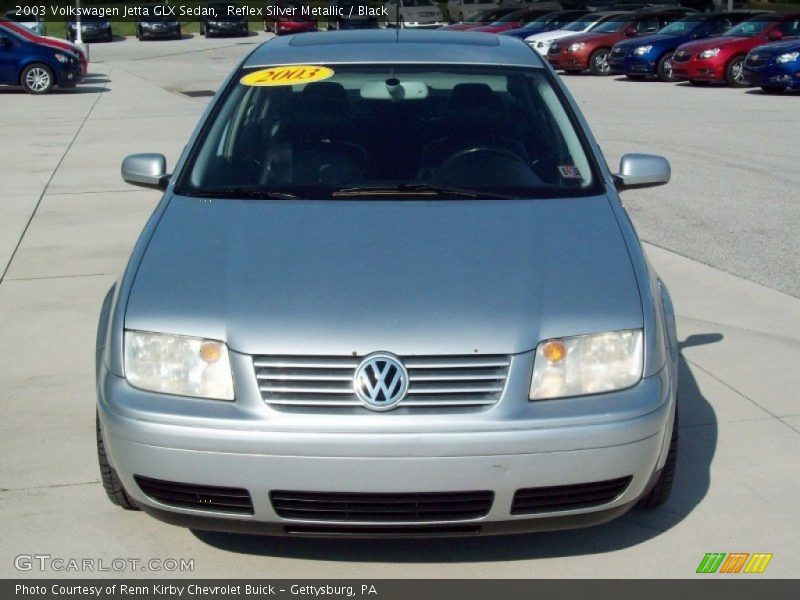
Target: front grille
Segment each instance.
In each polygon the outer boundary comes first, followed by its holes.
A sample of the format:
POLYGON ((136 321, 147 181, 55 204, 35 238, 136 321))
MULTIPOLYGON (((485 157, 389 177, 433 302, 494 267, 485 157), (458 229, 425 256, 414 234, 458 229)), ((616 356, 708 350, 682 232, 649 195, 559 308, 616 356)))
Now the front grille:
POLYGON ((624 49, 614 47, 616 48, 613 48, 610 54, 611 57, 616 59, 625 57, 627 55, 627 51, 624 49))
POLYGON ((674 52, 672 59, 672 62, 688 62, 692 57, 692 53, 684 51, 674 52))
POLYGON ((248 491, 243 489, 191 484, 165 481, 153 479, 136 475, 134 479, 146 496, 163 504, 175 507, 239 514, 254 514, 253 505, 248 491))
MULTIPOLYGON (((496 404, 503 392, 510 362, 508 356, 439 356, 435 357, 415 357, 402 360, 408 372, 409 382, 407 397, 399 403, 399 407, 478 407, 496 404)), ((361 403, 355 394, 353 381, 356 368, 362 360, 356 357, 260 356, 254 358, 255 374, 263 400, 271 405, 331 407, 359 407, 361 403)))
POLYGON ((512 505, 511 514, 516 515, 579 509, 603 505, 620 496, 628 486, 632 478, 631 476, 611 480, 560 486, 520 489, 515 493, 512 505))
POLYGON ((358 538, 387 537, 407 538, 444 536, 446 537, 479 535, 483 527, 477 525, 450 525, 428 526, 368 526, 364 527, 354 526, 287 526, 283 529, 287 535, 358 538))
POLYGON ((762 67, 768 63, 771 57, 770 55, 756 54, 751 54, 747 56, 745 64, 751 68, 758 68, 762 67))
POLYGON ((548 54, 551 55, 555 55, 559 53, 561 49, 559 44, 554 43, 552 44, 551 44, 548 50, 548 54))
POLYGON ((350 522, 409 522, 469 520, 485 516, 490 510, 495 495, 490 491, 418 493, 343 493, 327 492, 271 491, 270 497, 274 511, 283 518, 303 520, 350 522))

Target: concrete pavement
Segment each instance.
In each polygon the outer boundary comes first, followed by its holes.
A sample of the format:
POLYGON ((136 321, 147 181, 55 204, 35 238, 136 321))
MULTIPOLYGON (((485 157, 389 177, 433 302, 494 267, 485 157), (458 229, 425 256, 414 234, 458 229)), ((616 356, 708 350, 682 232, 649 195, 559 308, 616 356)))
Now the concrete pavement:
MULTIPOLYGON (((119 179, 119 162, 130 151, 158 151, 174 162, 204 107, 204 100, 182 96, 179 91, 213 89, 248 48, 217 39, 196 53, 188 42, 144 44, 148 60, 132 60, 122 44, 137 48, 131 40, 93 49, 92 79, 81 91, 38 98, 3 91, 0 126, 11 142, 0 157, 0 346, 0 404, 6 417, 0 423, 0 577, 77 575, 69 573, 19 573, 12 565, 15 555, 41 553, 64 558, 194 558, 194 577, 557 577, 692 576, 705 552, 771 552, 775 555, 764 576, 796 576, 800 485, 800 396, 800 299, 655 246, 646 249, 673 294, 681 343, 681 448, 675 492, 666 506, 653 512, 635 511, 614 522, 587 530, 497 538, 420 541, 357 542, 284 539, 192 533, 110 505, 100 485, 94 445, 93 351, 97 312, 160 194, 127 186, 119 179)), ((574 78, 573 85, 612 165, 623 150, 665 151, 658 136, 622 135, 602 119, 609 89, 625 87, 628 104, 645 103, 651 88, 589 78, 574 78)), ((671 193, 687 185, 686 172, 711 173, 718 162, 698 154, 696 165, 673 159, 675 184, 656 190, 626 193, 625 200, 641 233, 648 227, 657 240, 663 234, 656 220, 643 219, 654 203, 667 221, 670 208, 679 214, 685 205, 671 193)), ((698 204, 722 196, 748 213, 750 180, 735 194, 724 177, 707 177, 694 192, 698 204)), ((690 234, 710 253, 721 244, 717 220, 690 234)), ((748 162, 768 141, 766 136, 731 154, 731 161, 748 162)), ((663 104, 677 104, 687 91, 677 86, 660 86, 663 104)), ((682 138, 679 125, 662 122, 665 147, 682 138)), ((790 287, 800 285, 796 271, 775 266, 790 287)), ((790 236, 790 224, 783 224, 779 235, 790 236)), ((125 576, 160 575, 141 570, 125 576)))

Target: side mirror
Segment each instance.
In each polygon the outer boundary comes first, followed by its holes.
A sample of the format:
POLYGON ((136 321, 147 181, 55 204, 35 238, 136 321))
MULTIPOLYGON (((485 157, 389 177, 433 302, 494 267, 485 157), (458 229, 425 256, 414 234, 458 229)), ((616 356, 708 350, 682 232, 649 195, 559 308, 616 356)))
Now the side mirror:
POLYGON ((170 176, 166 170, 166 159, 162 154, 148 153, 128 155, 123 161, 121 167, 121 174, 124 181, 131 184, 143 187, 161 189, 166 189, 170 176))
POLYGON ((780 30, 776 29, 771 31, 767 34, 767 39, 771 41, 775 41, 779 40, 783 38, 783 34, 780 30))
POLYGON ((663 185, 669 182, 671 175, 671 168, 669 163, 664 157, 646 154, 626 154, 621 157, 619 173, 613 176, 618 191, 633 188, 650 187, 663 185))

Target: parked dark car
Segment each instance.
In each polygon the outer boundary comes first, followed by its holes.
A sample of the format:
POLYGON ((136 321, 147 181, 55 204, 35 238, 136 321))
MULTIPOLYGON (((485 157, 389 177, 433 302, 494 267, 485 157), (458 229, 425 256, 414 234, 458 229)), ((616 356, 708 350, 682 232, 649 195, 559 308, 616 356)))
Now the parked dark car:
POLYGON ((266 7, 263 22, 265 32, 271 31, 278 35, 317 31, 317 23, 316 16, 303 13, 303 7, 309 7, 299 0, 277 0, 266 7))
MULTIPOLYGON (((110 42, 113 38, 112 28, 111 24, 108 20, 94 16, 89 15, 85 16, 81 16, 80 22, 81 28, 81 38, 83 42, 110 42)), ((67 37, 70 41, 75 42, 77 38, 77 24, 75 20, 70 20, 67 24, 67 37)))
POLYGON ((206 8, 213 9, 212 14, 207 14, 201 18, 200 29, 200 34, 207 37, 218 36, 245 36, 249 35, 249 30, 246 18, 242 15, 233 14, 228 7, 237 7, 237 4, 230 2, 211 2, 206 5, 206 8))
POLYGON ((675 81, 672 71, 672 57, 676 48, 684 43, 721 34, 740 22, 752 17, 755 13, 747 11, 734 11, 717 13, 693 14, 666 26, 653 35, 640 38, 627 39, 615 44, 609 56, 609 64, 612 72, 626 75, 629 78, 634 79, 654 76, 665 82, 675 81))
POLYGON ((551 9, 533 8, 524 8, 504 16, 491 23, 469 30, 474 32, 495 33, 501 33, 509 30, 518 28, 539 18, 553 11, 551 9))
POLYGON ((796 39, 761 45, 750 51, 744 63, 744 77, 749 84, 759 86, 768 93, 777 93, 789 89, 800 89, 800 37, 796 39))
POLYGON ((138 19, 136 25, 136 36, 139 40, 154 39, 181 39, 181 27, 180 23, 176 17, 170 13, 170 7, 157 5, 147 7, 149 16, 143 16, 138 19))
POLYGON ((502 32, 502 34, 522 39, 535 34, 560 29, 564 26, 587 14, 587 10, 568 10, 564 11, 558 11, 545 14, 525 24, 520 27, 508 30, 502 32))
POLYGON ((3 29, 0 33, 0 85, 19 86, 28 93, 36 95, 49 93, 53 86, 73 87, 81 80, 81 68, 78 56, 68 50, 31 41, 7 29, 3 29))
POLYGON ((330 0, 330 8, 336 11, 336 15, 327 18, 327 29, 332 30, 363 29, 371 29, 379 27, 379 19, 375 10, 381 10, 373 6, 366 0, 330 0))

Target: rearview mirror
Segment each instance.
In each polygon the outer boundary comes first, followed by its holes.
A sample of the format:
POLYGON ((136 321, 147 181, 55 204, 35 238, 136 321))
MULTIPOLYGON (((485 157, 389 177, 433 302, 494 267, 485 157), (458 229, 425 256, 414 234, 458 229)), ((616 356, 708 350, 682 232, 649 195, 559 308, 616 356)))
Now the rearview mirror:
POLYGON ((646 154, 624 154, 620 161, 620 169, 618 174, 614 175, 614 180, 618 191, 631 188, 649 187, 663 185, 669 182, 671 175, 671 168, 669 163, 664 157, 646 154))
POLYGON ((143 187, 162 189, 166 189, 170 176, 166 171, 166 159, 163 154, 149 153, 128 155, 123 161, 121 167, 121 174, 124 181, 131 184, 143 187))
POLYGON ((360 96, 365 99, 370 100, 391 100, 395 101, 408 100, 421 100, 428 97, 428 86, 422 81, 401 81, 395 78, 390 78, 384 81, 369 81, 364 83, 360 89, 360 96))

